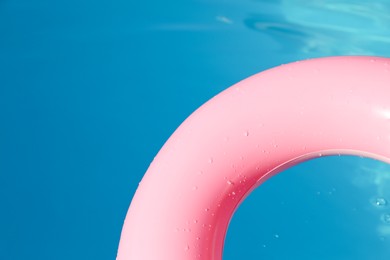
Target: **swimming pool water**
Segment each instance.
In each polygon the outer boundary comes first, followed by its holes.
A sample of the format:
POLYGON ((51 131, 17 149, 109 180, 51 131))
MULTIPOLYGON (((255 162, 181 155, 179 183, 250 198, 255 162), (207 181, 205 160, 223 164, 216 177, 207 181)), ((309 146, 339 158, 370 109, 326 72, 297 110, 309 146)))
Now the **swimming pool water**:
MULTIPOLYGON (((0 219, 0 259, 114 259, 124 218, 131 199, 150 162, 168 137, 188 115, 207 100, 236 82, 260 71, 285 63, 308 58, 336 55, 371 55, 390 56, 390 1, 342 1, 262 0, 125 1, 48 1, 2 0, 0 4, 0 120, 0 200, 2 208, 0 219)), ((233 217, 226 239, 224 259, 389 259, 390 211, 389 166, 369 159, 343 156, 324 158, 304 163, 276 176, 257 189, 242 205, 233 217)))

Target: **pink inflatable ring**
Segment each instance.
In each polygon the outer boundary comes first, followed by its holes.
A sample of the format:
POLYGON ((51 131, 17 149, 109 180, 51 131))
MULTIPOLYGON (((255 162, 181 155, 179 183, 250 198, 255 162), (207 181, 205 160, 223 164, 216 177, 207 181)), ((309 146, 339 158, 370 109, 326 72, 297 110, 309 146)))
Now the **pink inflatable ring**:
POLYGON ((390 162, 390 59, 374 57, 331 57, 298 62, 271 69, 248 78, 222 92, 195 111, 172 135, 155 158, 141 182, 129 209, 122 231, 117 260, 186 260, 193 259, 218 260, 222 258, 224 240, 230 219, 241 201, 256 187, 275 174, 302 161, 326 155, 346 154, 364 156, 390 162))

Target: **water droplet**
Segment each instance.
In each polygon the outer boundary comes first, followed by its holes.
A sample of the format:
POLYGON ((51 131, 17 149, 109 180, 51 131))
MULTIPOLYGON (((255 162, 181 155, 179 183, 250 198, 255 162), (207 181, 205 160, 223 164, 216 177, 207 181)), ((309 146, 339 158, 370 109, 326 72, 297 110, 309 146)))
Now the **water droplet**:
POLYGON ((209 163, 213 163, 213 161, 214 161, 212 157, 210 157, 208 161, 209 163))
POLYGON ((244 134, 244 136, 249 136, 249 132, 247 131, 245 131, 244 134))
POLYGON ((197 186, 192 186, 194 187, 191 189, 196 190, 199 188, 197 186))
POLYGON ((198 220, 195 219, 193 222, 196 224, 197 222, 198 224, 198 220))
POLYGON ((233 191, 232 194, 233 196, 237 194, 233 191))
POLYGON ((205 208, 205 210, 207 213, 210 209, 209 208, 205 208))
POLYGON ((184 250, 187 251, 190 249, 189 245, 185 246, 184 250))
POLYGON ((234 182, 230 180, 229 181, 228 179, 227 184, 232 185, 234 185, 234 182))
POLYGON ((274 236, 275 238, 279 238, 280 237, 279 234, 275 234, 274 236))
POLYGON ((378 198, 374 198, 371 203, 375 206, 379 207, 383 207, 387 205, 387 200, 385 198, 381 197, 376 197, 378 198))
POLYGON ((200 237, 196 237, 196 240, 200 240, 200 237))
POLYGON ((197 171, 199 172, 196 174, 201 175, 203 174, 203 171, 197 171))

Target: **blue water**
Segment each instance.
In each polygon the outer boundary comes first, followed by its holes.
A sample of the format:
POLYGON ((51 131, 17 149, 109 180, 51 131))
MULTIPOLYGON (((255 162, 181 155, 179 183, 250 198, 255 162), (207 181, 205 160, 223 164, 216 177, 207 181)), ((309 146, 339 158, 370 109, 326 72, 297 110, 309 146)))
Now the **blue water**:
MULTIPOLYGON (((207 100, 236 82, 250 75, 281 64, 308 58, 335 55, 371 55, 390 56, 390 1, 324 1, 282 0, 156 1, 98 1, 84 0, 52 1, 0 0, 0 259, 57 259, 115 259, 121 229, 127 209, 138 184, 152 159, 169 136, 188 115, 207 100)), ((330 157, 307 162, 288 170, 273 178, 257 189, 240 207, 232 220, 226 240, 224 259, 389 259, 390 233, 390 166, 372 160, 354 157, 330 157)))

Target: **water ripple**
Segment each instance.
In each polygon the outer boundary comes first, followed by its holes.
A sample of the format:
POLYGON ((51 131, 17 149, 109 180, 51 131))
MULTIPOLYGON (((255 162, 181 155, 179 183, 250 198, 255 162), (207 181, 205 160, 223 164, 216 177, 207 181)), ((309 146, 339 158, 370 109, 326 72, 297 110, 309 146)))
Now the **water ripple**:
POLYGON ((297 47, 304 52, 314 52, 326 55, 375 55, 390 56, 390 51, 388 47, 390 43, 390 1, 386 0, 372 2, 366 1, 322 1, 284 0, 279 3, 279 13, 272 15, 266 15, 262 13, 251 14, 244 19, 244 23, 249 29, 268 34, 280 43, 283 49, 287 50, 291 50, 297 47))

